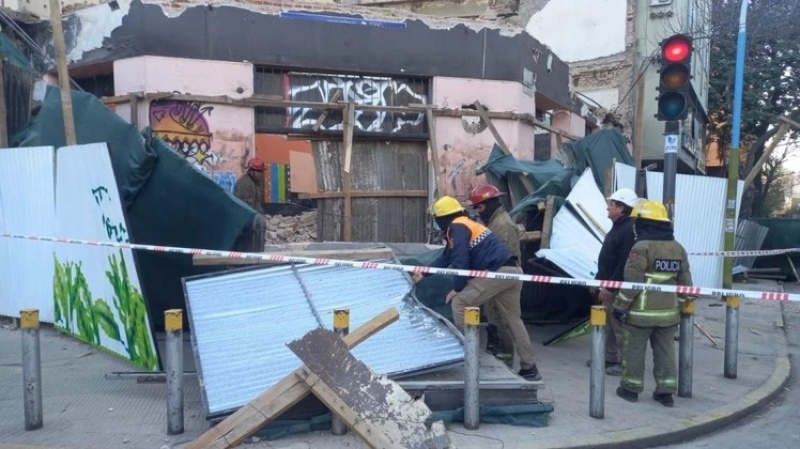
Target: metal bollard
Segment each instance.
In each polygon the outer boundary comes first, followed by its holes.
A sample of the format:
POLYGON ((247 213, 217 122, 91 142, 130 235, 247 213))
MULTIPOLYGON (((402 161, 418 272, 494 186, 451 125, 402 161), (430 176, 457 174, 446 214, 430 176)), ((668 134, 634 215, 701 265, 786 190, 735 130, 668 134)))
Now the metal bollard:
MULTIPOLYGON (((341 337, 346 336, 349 332, 349 309, 334 309, 334 331, 341 337)), ((331 432, 335 435, 345 435, 348 429, 345 423, 335 415, 333 414, 331 424, 331 432)))
POLYGON ((741 299, 737 296, 728 296, 726 299, 726 316, 725 339, 724 366, 724 377, 731 379, 737 379, 738 351, 739 315, 740 303, 741 299))
POLYGON ((43 427, 43 417, 41 375, 40 341, 39 332, 39 309, 26 309, 20 311, 22 335, 22 352, 25 430, 35 430, 43 427))
POLYGON ((678 396, 688 398, 692 398, 693 359, 694 321, 695 306, 695 301, 686 301, 681 310, 680 336, 679 343, 678 387, 678 396))
POLYGON ((183 380, 184 376, 183 355, 183 323, 182 310, 178 309, 165 310, 165 329, 167 334, 166 349, 166 374, 168 435, 180 434, 184 432, 184 397, 183 380))
POLYGON ((592 341, 590 387, 590 416, 594 418, 603 419, 604 415, 605 379, 605 331, 607 320, 606 308, 600 304, 591 308, 590 322, 592 326, 592 341))
POLYGON ((466 307, 464 314, 465 358, 464 403, 464 425, 466 429, 473 430, 478 429, 480 420, 479 411, 479 378, 480 308, 476 307, 466 307))

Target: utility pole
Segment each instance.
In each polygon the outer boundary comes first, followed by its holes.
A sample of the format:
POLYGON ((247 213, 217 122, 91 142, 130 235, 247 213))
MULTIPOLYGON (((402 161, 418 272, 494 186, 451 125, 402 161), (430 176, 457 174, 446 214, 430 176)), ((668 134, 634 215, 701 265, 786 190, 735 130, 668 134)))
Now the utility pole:
POLYGON ((77 145, 73 112, 69 72, 68 74, 66 49, 61 18, 61 6, 59 0, 49 0, 50 16, 53 35, 53 42, 57 58, 57 65, 59 82, 61 93, 62 112, 64 123, 65 139, 67 145, 77 145))
MULTIPOLYGON (((724 251, 730 251, 734 249, 736 222, 736 204, 739 175, 739 155, 744 68, 746 36, 746 22, 749 0, 742 0, 741 4, 735 69, 731 148, 728 159, 728 170, 725 217, 725 230, 724 251)), ((737 378, 739 313, 740 298, 735 296, 727 296, 726 301, 726 318, 724 364, 724 377, 732 379, 737 378)), ((727 257, 723 259, 723 288, 728 289, 732 288, 732 280, 733 258, 727 257)))

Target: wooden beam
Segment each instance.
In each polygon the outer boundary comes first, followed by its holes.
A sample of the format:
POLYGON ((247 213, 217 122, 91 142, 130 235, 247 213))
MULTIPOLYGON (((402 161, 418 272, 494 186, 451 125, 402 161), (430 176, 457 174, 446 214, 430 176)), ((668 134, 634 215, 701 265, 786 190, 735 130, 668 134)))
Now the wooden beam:
POLYGON ((633 135, 633 149, 634 167, 637 169, 641 168, 643 155, 644 114, 644 98, 645 94, 644 85, 644 79, 640 78, 638 81, 638 86, 636 98, 636 104, 633 135))
POLYGON ((800 130, 800 122, 798 122, 787 117, 783 116, 782 116, 778 119, 790 125, 795 128, 795 129, 800 130))
POLYGON ((778 144, 788 132, 790 127, 790 123, 782 123, 780 126, 776 134, 772 137, 770 145, 764 150, 761 156, 750 171, 744 181, 744 191, 751 185, 755 178, 760 172, 762 167, 767 161, 769 157, 778 144))
MULTIPOLYGON (((381 191, 351 191, 349 195, 352 198, 423 198, 427 197, 428 192, 424 190, 385 190, 381 191)), ((345 197, 345 192, 319 192, 317 193, 299 193, 298 196, 301 199, 340 199, 345 197)))
MULTIPOLYGON (((377 249, 329 250, 319 250, 277 251, 268 253, 283 255, 289 257, 300 257, 351 260, 361 260, 392 259, 395 253, 389 248, 377 249)), ((274 264, 287 263, 280 261, 234 258, 216 256, 202 255, 198 254, 193 256, 193 264, 198 266, 203 265, 249 265, 274 264)))
MULTIPOLYGON (((327 117, 332 108, 325 108, 322 112, 317 121, 312 128, 314 132, 318 132, 322 124, 327 117)), ((342 90, 337 90, 334 94, 329 103, 334 106, 341 96, 342 90)))
MULTIPOLYGON (((473 104, 474 104, 482 120, 486 123, 502 152, 506 155, 511 155, 509 149, 494 125, 486 110, 477 99, 473 104)), ((527 194, 532 193, 535 189, 529 178, 523 173, 518 173, 518 177, 527 191, 527 194)))
POLYGON ((527 241, 536 241, 541 240, 542 236, 542 232, 540 231, 530 231, 523 233, 520 238, 520 241, 526 242, 527 241))
POLYGON ((550 194, 547 198, 545 209, 545 213, 543 221, 543 226, 540 249, 545 249, 550 248, 550 242, 552 234, 553 218, 553 213, 555 197, 550 194))
POLYGON ((137 132, 140 131, 139 118, 139 100, 140 96, 139 93, 130 93, 129 95, 130 101, 129 105, 130 111, 130 123, 135 126, 137 132))
POLYGON ((438 146, 436 139, 436 131, 434 119, 433 109, 430 105, 426 110, 426 118, 428 125, 429 137, 428 141, 431 153, 431 159, 433 175, 433 184, 436 188, 432 193, 434 198, 444 193, 444 187, 440 183, 440 172, 438 146))
POLYGON ((8 148, 8 138, 7 113, 5 95, 4 68, 4 58, 0 55, 0 148, 8 148))
POLYGON ((352 151, 354 127, 355 104, 351 101, 345 111, 343 146, 343 152, 342 179, 344 208, 343 240, 348 242, 352 240, 352 177, 351 173, 352 151))
MULTIPOLYGON (((309 387, 295 376, 299 369, 285 377, 271 388, 204 433, 197 439, 188 445, 186 449, 196 449, 207 448, 226 449, 237 446, 264 426, 276 418, 310 394, 309 387)), ((395 308, 390 308, 342 338, 348 347, 352 348, 391 324, 398 320, 399 314, 395 308)))
POLYGON ((62 24, 61 4, 60 0, 49 0, 50 18, 53 36, 53 42, 56 53, 57 61, 58 75, 60 88, 65 137, 66 145, 76 145, 76 135, 72 104, 70 81, 67 64, 67 60, 66 49, 62 24))

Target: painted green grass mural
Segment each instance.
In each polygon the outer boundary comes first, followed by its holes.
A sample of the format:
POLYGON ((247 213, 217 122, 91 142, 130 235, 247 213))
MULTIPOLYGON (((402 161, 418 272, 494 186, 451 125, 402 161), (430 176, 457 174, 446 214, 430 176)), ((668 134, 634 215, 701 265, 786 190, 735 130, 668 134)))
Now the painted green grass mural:
POLYGON ((54 294, 56 326, 83 341, 94 346, 101 346, 101 328, 106 337, 121 343, 127 352, 128 358, 134 365, 146 370, 158 370, 158 359, 151 345, 150 335, 144 299, 138 289, 131 283, 122 250, 117 254, 113 254, 108 257, 109 267, 105 272, 107 279, 114 291, 113 304, 119 318, 118 322, 107 301, 102 298, 93 299, 88 283, 82 269, 82 262, 61 262, 55 255, 54 294))

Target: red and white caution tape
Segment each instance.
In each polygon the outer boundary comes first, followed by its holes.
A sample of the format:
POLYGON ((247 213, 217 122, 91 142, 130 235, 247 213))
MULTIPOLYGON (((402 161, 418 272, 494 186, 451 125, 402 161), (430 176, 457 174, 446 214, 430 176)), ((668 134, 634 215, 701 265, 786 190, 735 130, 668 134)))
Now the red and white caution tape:
POLYGON ((786 301, 800 301, 800 294, 750 291, 674 285, 661 285, 588 279, 579 279, 523 274, 514 274, 497 272, 451 269, 385 263, 288 256, 277 254, 236 252, 124 243, 34 236, 2 233, 1 237, 39 241, 161 252, 215 256, 220 257, 259 260, 287 263, 340 266, 368 269, 391 270, 414 273, 516 280, 527 282, 578 286, 665 292, 671 292, 688 295, 735 296, 745 298, 786 301))
POLYGON ((731 257, 743 257, 766 256, 784 255, 794 253, 800 253, 800 248, 788 248, 786 249, 762 250, 734 251, 699 252, 689 252, 688 255, 693 256, 708 256, 731 257))

